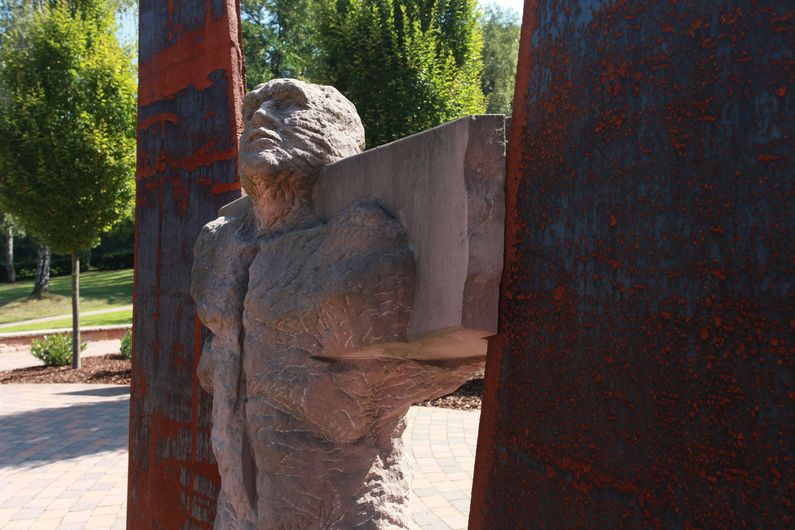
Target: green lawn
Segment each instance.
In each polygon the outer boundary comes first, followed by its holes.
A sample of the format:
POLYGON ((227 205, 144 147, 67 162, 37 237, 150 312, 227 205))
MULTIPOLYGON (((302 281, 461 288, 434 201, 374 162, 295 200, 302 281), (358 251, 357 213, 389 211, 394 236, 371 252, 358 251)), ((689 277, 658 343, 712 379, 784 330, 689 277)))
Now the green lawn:
MULTIPOLYGON (((81 316, 80 323, 81 327, 100 326, 111 326, 128 324, 132 322, 132 309, 124 310, 97 315, 81 316)), ((0 328, 0 333, 7 333, 29 331, 34 331, 48 329, 67 329, 71 328, 72 324, 71 318, 57 320, 24 325, 11 326, 0 328)))
MULTIPOLYGON (((53 316, 71 313, 71 276, 62 276, 51 279, 50 295, 38 300, 29 296, 33 286, 33 281, 21 281, 14 284, 0 284, 0 324, 53 316)), ((80 275, 80 298, 81 312, 108 309, 132 304, 133 282, 133 269, 116 271, 88 272, 80 275)), ((120 316, 115 313, 110 313, 81 319, 81 325, 105 325, 109 323, 116 323, 120 316)), ((54 327, 52 322, 48 322, 43 329, 54 327)), ((3 328, 0 332, 4 333, 13 329, 3 328)), ((68 323, 65 327, 69 327, 72 323, 70 318, 68 323)), ((130 316, 126 322, 132 321, 130 316)))

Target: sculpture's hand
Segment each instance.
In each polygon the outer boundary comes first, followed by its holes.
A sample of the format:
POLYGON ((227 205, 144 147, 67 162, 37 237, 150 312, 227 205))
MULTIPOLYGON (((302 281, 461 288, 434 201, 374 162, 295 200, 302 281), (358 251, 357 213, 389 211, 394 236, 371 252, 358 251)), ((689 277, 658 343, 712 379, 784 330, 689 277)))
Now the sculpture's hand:
POLYGON ((471 357, 429 361, 384 359, 387 375, 380 389, 379 402, 384 414, 404 414, 409 406, 420 402, 437 398, 453 392, 483 368, 485 359, 481 357, 471 357))

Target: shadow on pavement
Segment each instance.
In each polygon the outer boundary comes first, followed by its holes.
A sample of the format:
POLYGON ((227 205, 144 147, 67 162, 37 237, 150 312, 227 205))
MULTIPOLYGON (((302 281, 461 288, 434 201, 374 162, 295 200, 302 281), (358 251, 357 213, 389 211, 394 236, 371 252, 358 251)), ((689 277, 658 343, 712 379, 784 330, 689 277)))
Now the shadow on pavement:
POLYGON ((73 459, 102 452, 126 449, 128 444, 129 400, 114 400, 114 401, 74 405, 66 407, 42 409, 12 415, 0 416, 0 469, 73 459))
POLYGON ((62 392, 61 395, 85 396, 108 397, 113 397, 127 395, 130 393, 130 387, 126 385, 122 385, 115 387, 109 387, 69 392, 62 392))

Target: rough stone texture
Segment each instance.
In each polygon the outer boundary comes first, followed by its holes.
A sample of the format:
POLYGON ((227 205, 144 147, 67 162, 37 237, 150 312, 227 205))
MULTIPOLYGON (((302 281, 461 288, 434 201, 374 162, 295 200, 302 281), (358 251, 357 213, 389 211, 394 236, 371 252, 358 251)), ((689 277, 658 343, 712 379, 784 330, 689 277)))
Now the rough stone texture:
POLYGON ((527 0, 514 115, 509 146, 506 267, 501 296, 500 331, 489 352, 470 529, 533 528, 792 528, 795 524, 795 273, 795 85, 795 13, 792 2, 739 0, 731 2, 677 1, 527 0))
MULTIPOLYGON (((497 305, 503 260, 504 238, 505 117, 496 115, 467 117, 340 161, 323 168, 314 191, 314 207, 322 219, 330 219, 352 205, 361 202, 377 203, 395 216, 405 229, 416 258, 416 287, 408 332, 415 357, 466 356, 484 354, 486 346, 485 338, 497 332, 497 305)), ((251 198, 245 197, 221 209, 221 215, 243 215, 251 206, 251 198)), ((382 345, 369 349, 388 354, 392 346, 382 345)), ((406 344, 399 344, 394 355, 405 355, 406 344)))
POLYGON ((205 345, 199 370, 203 386, 214 393, 212 442, 222 479, 215 528, 220 529, 274 528, 383 529, 409 528, 406 483, 400 439, 410 404, 452 391, 482 366, 483 355, 417 360, 410 355, 363 353, 371 345, 405 343, 415 288, 414 260, 403 225, 373 201, 354 204, 323 221, 312 208, 312 190, 323 165, 358 152, 364 144, 363 129, 353 106, 335 90, 291 80, 275 80, 257 88, 245 101, 246 126, 241 141, 241 175, 254 207, 235 216, 223 217, 205 226, 196 246, 192 290, 202 319, 214 334, 205 345))
POLYGON ((203 225, 215 218, 218 207, 240 196, 237 174, 237 138, 242 125, 240 110, 243 96, 242 56, 239 45, 236 1, 228 0, 185 0, 178 2, 141 0, 140 7, 138 158, 136 212, 136 259, 133 374, 131 397, 128 529, 206 529, 212 527, 219 481, 210 443, 210 398, 200 387, 195 374, 204 335, 189 292, 193 245, 203 225))

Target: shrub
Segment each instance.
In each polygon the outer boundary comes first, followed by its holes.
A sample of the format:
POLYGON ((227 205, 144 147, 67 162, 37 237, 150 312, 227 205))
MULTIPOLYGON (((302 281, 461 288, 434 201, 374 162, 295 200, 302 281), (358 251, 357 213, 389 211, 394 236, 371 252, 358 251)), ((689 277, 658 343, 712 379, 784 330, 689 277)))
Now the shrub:
MULTIPOLYGON (((40 339, 33 339, 31 346, 31 351, 34 356, 44 362, 46 366, 65 366, 71 364, 72 349, 72 341, 71 334, 48 335, 40 339)), ((81 351, 86 348, 86 343, 81 343, 81 351)))
POLYGON ((134 264, 134 252, 128 251, 122 251, 120 252, 110 253, 99 255, 92 255, 91 262, 91 268, 97 270, 103 271, 108 270, 116 270, 132 268, 134 264))
POLYGON ((132 331, 128 330, 124 336, 121 341, 121 355, 126 359, 131 360, 132 356, 132 331))

